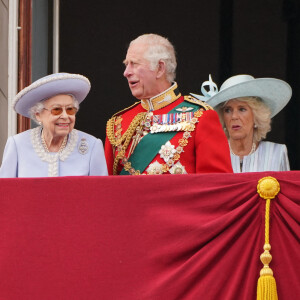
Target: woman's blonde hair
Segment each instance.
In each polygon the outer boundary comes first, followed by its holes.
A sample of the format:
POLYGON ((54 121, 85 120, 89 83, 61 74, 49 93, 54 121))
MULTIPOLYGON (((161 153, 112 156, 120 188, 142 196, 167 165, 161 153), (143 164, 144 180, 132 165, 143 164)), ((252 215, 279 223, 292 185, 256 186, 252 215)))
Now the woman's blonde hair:
POLYGON ((239 98, 231 99, 225 102, 220 103, 215 109, 218 114, 226 135, 228 139, 229 137, 228 129, 227 131, 226 129, 223 114, 224 108, 229 101, 234 100, 242 101, 247 103, 253 112, 254 120, 255 128, 254 126, 253 141, 255 143, 259 142, 266 137, 267 133, 271 130, 271 112, 268 106, 263 102, 261 98, 257 97, 241 97, 239 98))

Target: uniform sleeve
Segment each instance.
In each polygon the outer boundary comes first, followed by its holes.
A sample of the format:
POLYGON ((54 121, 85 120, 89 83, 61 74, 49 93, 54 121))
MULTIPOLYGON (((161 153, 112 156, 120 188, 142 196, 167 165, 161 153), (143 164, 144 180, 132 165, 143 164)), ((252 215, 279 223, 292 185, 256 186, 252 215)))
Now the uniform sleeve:
POLYGON ((113 151, 112 146, 107 137, 106 136, 105 145, 105 156, 109 175, 113 175, 113 161, 114 163, 113 151))
POLYGON ((90 163, 90 170, 89 175, 92 176, 103 176, 108 175, 106 162, 104 153, 103 144, 101 140, 100 139, 96 139, 96 141, 92 150, 91 158, 90 163))
POLYGON ((218 116, 216 112, 212 110, 204 112, 202 116, 198 119, 199 121, 196 131, 195 148, 196 146, 196 173, 232 173, 231 161, 228 143, 227 139, 223 130, 218 116))
POLYGON ((281 160, 280 171, 290 171, 289 159, 288 158, 287 149, 286 145, 282 145, 282 148, 283 152, 282 150, 281 160))
POLYGON ((0 178, 13 178, 18 177, 18 171, 17 173, 18 165, 18 160, 17 149, 14 138, 13 137, 9 137, 6 144, 4 151, 2 163, 0 170, 0 178))

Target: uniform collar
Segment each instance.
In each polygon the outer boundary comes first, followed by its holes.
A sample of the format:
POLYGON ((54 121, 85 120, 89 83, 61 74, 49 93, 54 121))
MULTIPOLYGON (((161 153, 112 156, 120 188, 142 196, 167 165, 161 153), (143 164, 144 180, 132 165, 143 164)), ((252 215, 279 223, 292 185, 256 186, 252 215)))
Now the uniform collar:
POLYGON ((168 105, 178 99, 181 95, 178 89, 177 83, 175 82, 174 82, 171 87, 159 94, 149 99, 145 99, 141 100, 141 104, 144 109, 148 111, 152 111, 160 109, 168 105))

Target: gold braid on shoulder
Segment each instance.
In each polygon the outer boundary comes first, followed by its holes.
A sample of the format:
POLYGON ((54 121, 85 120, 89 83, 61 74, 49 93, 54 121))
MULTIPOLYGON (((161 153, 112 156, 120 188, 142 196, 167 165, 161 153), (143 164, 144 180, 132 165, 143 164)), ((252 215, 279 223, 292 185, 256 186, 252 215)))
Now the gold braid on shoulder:
POLYGON ((184 96, 184 100, 192 103, 197 104, 200 106, 201 106, 206 110, 214 110, 211 106, 206 103, 206 102, 199 100, 196 98, 190 95, 186 96, 184 96))
POLYGON ((113 174, 116 175, 117 173, 118 162, 125 157, 125 153, 135 132, 137 127, 145 117, 147 113, 148 112, 144 112, 137 114, 132 121, 129 126, 125 133, 118 139, 115 138, 114 130, 116 117, 113 117, 107 121, 107 136, 112 146, 116 147, 121 146, 121 149, 118 149, 118 153, 114 160, 113 169, 113 174))
POLYGON ((129 110, 137 105, 141 103, 141 101, 138 101, 136 102, 130 106, 123 109, 117 112, 113 115, 113 117, 117 116, 129 110))

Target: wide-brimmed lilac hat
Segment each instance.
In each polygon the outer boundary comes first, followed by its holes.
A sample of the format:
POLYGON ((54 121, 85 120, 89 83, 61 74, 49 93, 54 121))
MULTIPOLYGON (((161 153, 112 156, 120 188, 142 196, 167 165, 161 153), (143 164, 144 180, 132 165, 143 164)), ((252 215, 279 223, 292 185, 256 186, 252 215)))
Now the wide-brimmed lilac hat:
POLYGON ((193 96, 205 101, 211 106, 215 107, 219 104, 228 100, 243 97, 258 97, 271 109, 271 117, 273 117, 283 109, 289 101, 292 95, 292 88, 288 83, 282 80, 274 78, 254 78, 253 76, 244 74, 246 75, 238 75, 228 78, 222 85, 218 93, 215 83, 210 80, 205 82, 205 85, 210 87, 210 91, 206 92, 201 89, 205 97, 193 94, 193 96))
POLYGON ((76 100, 80 103, 85 99, 89 92, 91 87, 90 81, 84 76, 78 74, 62 73, 56 73, 41 78, 31 84, 22 90, 15 96, 14 103, 14 108, 16 112, 26 117, 30 118, 29 111, 35 104, 39 102, 60 94, 70 94, 74 96, 76 100))

